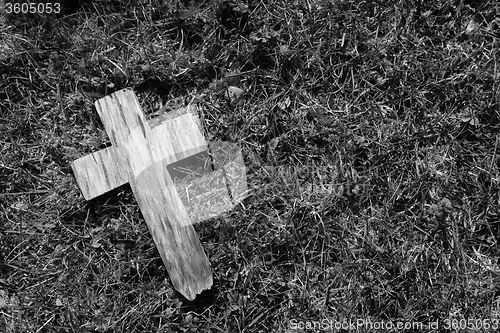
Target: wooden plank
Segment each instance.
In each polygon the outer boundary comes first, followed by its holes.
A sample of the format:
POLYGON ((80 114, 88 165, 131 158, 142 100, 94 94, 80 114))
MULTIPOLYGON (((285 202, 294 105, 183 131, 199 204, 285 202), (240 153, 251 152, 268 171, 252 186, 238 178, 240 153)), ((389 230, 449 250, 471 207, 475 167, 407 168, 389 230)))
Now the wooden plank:
POLYGON ((129 178, 126 170, 118 166, 126 162, 121 161, 122 154, 116 153, 118 149, 115 147, 109 147, 99 151, 82 157, 72 163, 72 167, 78 184, 86 200, 90 200, 111 190, 127 183, 129 178))
POLYGON ((113 145, 105 150, 80 159, 72 163, 75 175, 89 197, 111 189, 125 180, 130 183, 132 190, 175 288, 189 300, 193 300, 198 293, 212 286, 213 280, 209 261, 167 170, 168 163, 206 149, 207 144, 192 114, 188 113, 179 117, 155 124, 153 130, 147 123, 134 93, 128 88, 96 101, 96 108, 113 145), (86 180, 79 179, 90 177, 86 180))

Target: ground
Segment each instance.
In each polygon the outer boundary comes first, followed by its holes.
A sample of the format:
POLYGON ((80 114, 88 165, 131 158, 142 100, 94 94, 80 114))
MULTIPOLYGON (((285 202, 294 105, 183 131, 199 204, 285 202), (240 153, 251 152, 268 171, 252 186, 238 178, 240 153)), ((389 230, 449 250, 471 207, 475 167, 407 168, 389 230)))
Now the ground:
POLYGON ((500 219, 499 137, 500 121, 499 59, 500 9, 494 1, 370 1, 282 0, 234 2, 130 0, 85 1, 60 1, 60 13, 7 13, 7 0, 0 16, 0 330, 8 332, 253 332, 348 331, 350 322, 360 323, 359 332, 380 331, 381 324, 428 325, 412 329, 419 332, 464 332, 495 331, 500 315, 499 261, 500 219), (148 118, 158 111, 196 102, 200 110, 208 140, 238 143, 244 157, 250 194, 231 211, 195 225, 212 265, 215 286, 191 303, 175 292, 128 185, 86 203, 76 184, 70 165, 73 160, 110 145, 93 103, 101 97, 126 87, 133 87, 148 118))

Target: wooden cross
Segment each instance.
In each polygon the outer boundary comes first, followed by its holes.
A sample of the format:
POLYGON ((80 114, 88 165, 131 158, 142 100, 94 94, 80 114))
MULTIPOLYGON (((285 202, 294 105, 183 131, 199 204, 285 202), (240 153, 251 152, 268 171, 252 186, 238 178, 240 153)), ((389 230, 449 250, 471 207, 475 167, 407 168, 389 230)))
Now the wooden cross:
POLYGON ((207 150, 208 146, 192 113, 186 113, 180 116, 162 121, 154 120, 146 121, 134 92, 130 89, 123 89, 94 103, 111 142, 112 146, 78 159, 72 163, 72 169, 85 198, 89 200, 124 184, 129 183, 175 288, 189 300, 193 300, 200 291, 211 288, 213 280, 209 259, 206 255, 167 169, 167 165, 207 150))

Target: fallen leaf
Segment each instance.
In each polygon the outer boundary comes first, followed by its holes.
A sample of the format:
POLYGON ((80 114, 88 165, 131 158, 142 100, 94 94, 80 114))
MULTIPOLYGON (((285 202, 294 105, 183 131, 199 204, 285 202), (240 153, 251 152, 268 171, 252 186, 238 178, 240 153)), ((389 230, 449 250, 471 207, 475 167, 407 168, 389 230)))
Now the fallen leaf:
POLYGON ((244 94, 243 90, 237 87, 233 86, 229 86, 226 90, 226 97, 230 99, 231 104, 235 103, 238 104, 243 101, 244 94))
POLYGON ((473 19, 471 20, 470 20, 464 32, 464 33, 468 35, 469 34, 473 32, 473 31, 478 29, 479 28, 479 24, 473 19))
POLYGON ((289 108, 291 104, 291 100, 289 96, 286 97, 286 98, 278 103, 278 107, 282 110, 284 111, 288 109, 289 108))

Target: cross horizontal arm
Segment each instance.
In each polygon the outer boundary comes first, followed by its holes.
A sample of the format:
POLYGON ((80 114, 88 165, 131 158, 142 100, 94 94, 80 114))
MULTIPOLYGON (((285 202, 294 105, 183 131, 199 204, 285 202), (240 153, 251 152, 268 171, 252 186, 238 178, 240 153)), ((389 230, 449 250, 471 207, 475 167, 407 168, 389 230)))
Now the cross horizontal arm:
POLYGON ((71 165, 75 175, 78 184, 86 200, 90 200, 120 186, 124 185, 129 181, 128 170, 120 167, 124 163, 122 154, 118 153, 119 148, 115 147, 109 147, 82 157, 74 161, 71 165))

